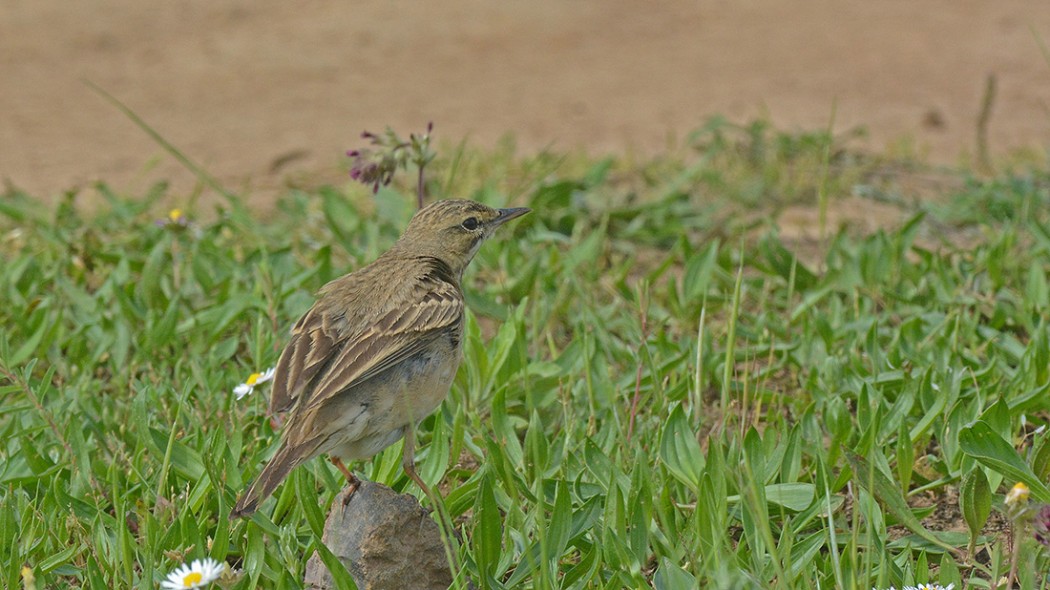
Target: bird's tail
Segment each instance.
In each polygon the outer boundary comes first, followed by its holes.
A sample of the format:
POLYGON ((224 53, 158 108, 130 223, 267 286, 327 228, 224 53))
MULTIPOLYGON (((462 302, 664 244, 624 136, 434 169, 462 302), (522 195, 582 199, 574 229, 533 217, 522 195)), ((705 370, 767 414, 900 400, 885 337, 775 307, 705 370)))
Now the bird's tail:
POLYGON ((309 458, 308 449, 300 445, 292 447, 288 446, 282 446, 266 465, 247 490, 238 501, 230 514, 230 519, 248 516, 255 512, 259 504, 273 493, 276 488, 288 475, 297 466, 309 458))

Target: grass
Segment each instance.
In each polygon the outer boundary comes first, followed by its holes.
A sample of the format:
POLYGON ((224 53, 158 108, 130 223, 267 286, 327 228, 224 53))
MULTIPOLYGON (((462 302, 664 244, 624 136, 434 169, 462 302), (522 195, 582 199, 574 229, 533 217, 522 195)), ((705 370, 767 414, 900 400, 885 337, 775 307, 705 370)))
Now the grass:
MULTIPOLYGON (((857 156, 826 134, 783 134, 761 124, 740 128, 715 119, 678 152, 637 163, 547 153, 531 158, 463 149, 434 162, 434 196, 467 196, 494 204, 530 205, 535 212, 483 247, 465 280, 470 309, 464 361, 448 400, 420 426, 419 472, 442 491, 445 509, 462 533, 458 562, 477 588, 881 588, 927 582, 988 589, 1015 567, 1022 588, 1047 588, 1047 558, 1018 519, 1005 517, 1003 495, 1018 480, 1030 486, 1033 503, 1049 503, 1050 447, 1044 427, 1050 415, 1050 172, 1035 166, 989 178, 953 171, 922 201, 902 182, 916 166, 857 156), (878 195, 899 207, 901 221, 870 234, 830 226, 827 241, 785 237, 777 213, 790 205, 830 208, 849 194, 878 195)), ((251 521, 228 521, 231 504, 274 449, 277 437, 265 415, 265 390, 236 403, 231 389, 253 372, 274 365, 290 326, 325 282, 368 261, 392 243, 413 211, 411 186, 384 189, 374 197, 357 185, 287 193, 272 213, 250 212, 235 195, 215 207, 189 211, 190 225, 153 223, 177 197, 160 187, 145 196, 114 195, 101 186, 108 205, 85 212, 72 196, 50 207, 13 190, 0 203, 0 567, 0 586, 18 588, 28 566, 40 587, 150 588, 184 560, 210 556, 244 570, 237 588, 299 588, 307 557, 317 551, 326 511, 342 483, 334 467, 319 459, 296 471, 251 521)), ((399 443, 357 469, 371 479, 420 495, 401 472, 399 443)))

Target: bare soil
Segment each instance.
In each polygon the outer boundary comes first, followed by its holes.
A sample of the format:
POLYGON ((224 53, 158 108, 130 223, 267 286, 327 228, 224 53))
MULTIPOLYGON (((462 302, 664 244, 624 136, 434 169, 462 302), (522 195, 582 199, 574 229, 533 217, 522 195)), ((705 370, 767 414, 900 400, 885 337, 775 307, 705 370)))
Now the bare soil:
POLYGON ((234 189, 250 188, 257 201, 269 200, 288 174, 334 174, 346 149, 359 145, 359 131, 390 125, 407 133, 435 121, 437 137, 489 146, 509 132, 523 151, 582 148, 592 153, 648 153, 680 140, 713 113, 739 121, 765 116, 782 128, 824 128, 832 117, 839 131, 865 125, 871 134, 856 147, 880 151, 907 138, 912 148, 936 162, 953 163, 974 149, 975 124, 988 74, 999 82, 989 132, 993 152, 1046 145, 1050 139, 1050 66, 1039 39, 1050 40, 1050 3, 1027 0, 883 0, 879 2, 746 0, 669 1, 605 0, 447 0, 440 2, 312 0, 308 2, 196 0, 178 2, 7 0, 0 12, 0 179, 44 198, 103 179, 119 190, 137 195, 159 177, 173 180, 173 201, 193 188, 192 176, 82 81, 90 80, 121 99, 166 138, 234 189))

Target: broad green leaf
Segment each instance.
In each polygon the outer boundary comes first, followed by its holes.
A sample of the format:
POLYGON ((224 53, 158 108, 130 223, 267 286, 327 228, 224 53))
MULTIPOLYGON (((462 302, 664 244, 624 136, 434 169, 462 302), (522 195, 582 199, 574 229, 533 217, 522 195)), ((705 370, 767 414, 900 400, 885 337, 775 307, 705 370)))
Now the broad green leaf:
POLYGON ((766 466, 767 459, 765 455, 765 450, 761 437, 756 428, 750 427, 744 437, 744 444, 745 458, 748 464, 751 477, 753 477, 757 483, 762 484, 767 481, 766 466))
POLYGON ((815 497, 816 490, 814 484, 804 483, 784 483, 780 484, 770 484, 765 487, 765 496, 768 503, 779 505, 790 510, 797 511, 801 511, 811 505, 815 497))
POLYGON ((695 588, 699 587, 696 578, 691 574, 665 557, 660 558, 660 564, 653 579, 653 583, 656 590, 681 590, 695 588))
POLYGON ((963 477, 960 489, 960 506, 963 517, 966 522, 970 532, 970 553, 973 552, 976 539, 985 525, 991 509, 991 490, 987 479, 982 468, 974 468, 963 477))
POLYGON ((571 501, 568 483, 559 479, 555 495, 555 500, 550 519, 550 524, 547 536, 548 557, 557 560, 564 554, 571 536, 573 525, 573 518, 571 501))
MULTIPOLYGON (((306 471, 301 469, 293 473, 291 478, 294 482, 297 497, 311 531, 318 540, 324 534, 325 516, 318 505, 316 488, 312 484, 314 479, 308 475, 306 471)), ((336 502, 342 501, 337 497, 336 502)))
POLYGON ((75 546, 71 546, 53 555, 42 561, 36 566, 39 571, 46 573, 50 572, 68 561, 79 551, 84 547, 75 546))
POLYGON ((433 417, 434 427, 430 435, 430 442, 426 448, 426 455, 417 466, 418 472, 425 482, 432 486, 439 483, 447 472, 449 461, 449 438, 448 427, 441 412, 437 412, 433 417))
POLYGON ((963 588, 963 583, 957 560, 952 556, 946 553, 941 556, 938 578, 941 587, 946 588, 950 587, 963 588))
POLYGON ((1050 490, 1042 481, 1038 479, 1014 448, 993 431, 989 425, 982 421, 978 421, 969 427, 962 430, 959 435, 959 440, 962 451, 984 465, 1016 481, 1022 481, 1029 487, 1032 495, 1041 502, 1050 503, 1050 490))
POLYGON ((572 526, 570 536, 570 540, 576 538, 592 529, 601 516, 602 507, 601 502, 604 498, 600 495, 595 495, 588 500, 572 514, 572 526))
POLYGON ((562 579, 562 584, 564 588, 580 587, 586 587, 586 583, 594 578, 601 563, 601 551, 598 544, 592 544, 589 550, 582 553, 580 560, 570 569, 567 571, 562 579))
POLYGON ((781 460, 780 475, 781 479, 786 482, 794 482, 798 479, 802 464, 802 444, 800 438, 801 429, 797 423, 789 431, 782 461, 781 460))
POLYGON ((795 541, 792 551, 790 563, 790 572, 793 577, 797 576, 807 568, 816 557, 827 540, 827 537, 822 531, 811 534, 800 540, 795 541))
POLYGON ((715 240, 706 246, 702 252, 690 257, 687 263, 682 281, 683 298, 688 302, 694 301, 702 298, 706 291, 717 266, 717 259, 719 251, 719 242, 715 240))
POLYGON ((937 546, 954 553, 955 548, 939 539, 923 526, 913 513, 905 501, 901 491, 888 477, 879 470, 874 468, 867 460, 849 449, 843 449, 844 454, 853 471, 853 481, 873 495, 900 523, 921 538, 937 546))
POLYGON ((492 485, 492 478, 486 473, 481 479, 476 500, 473 541, 475 556, 481 575, 481 585, 483 589, 492 587, 491 581, 495 574, 502 550, 502 524, 503 520, 497 505, 492 485))
POLYGON ((648 509, 649 495, 644 493, 637 493, 630 503, 629 510, 628 544, 634 557, 638 563, 643 563, 650 553, 649 540, 649 524, 652 520, 648 509))
POLYGON ((159 308, 165 305, 166 301, 161 301, 162 281, 164 274, 171 271, 171 266, 168 254, 170 243, 165 239, 156 243, 149 254, 136 285, 138 303, 148 308, 159 308))
POLYGON ((906 422, 902 420, 898 432, 896 448, 896 470, 902 489, 909 489, 911 482, 915 460, 914 443, 910 437, 906 426, 906 422))
MULTIPOLYGON (((942 420, 944 411, 951 397, 946 394, 940 394, 933 397, 933 402, 929 406, 923 416, 910 430, 909 439, 916 442, 936 420, 942 420)), ((924 372, 921 386, 928 389, 932 389, 932 369, 924 372)))
POLYGON ((1005 438, 1010 436, 1011 428, 1011 414, 1009 406, 1001 396, 997 401, 984 410, 977 419, 985 423, 997 434, 1001 437, 1005 438))
POLYGON ((548 457, 548 439, 538 411, 533 410, 525 436, 525 447, 526 473, 536 480, 541 480, 546 469, 548 457))
MULTIPOLYGON (((171 466, 178 475, 185 479, 195 482, 201 478, 205 472, 200 454, 177 439, 171 439, 171 466)), ((165 433, 155 428, 149 428, 153 443, 163 452, 168 446, 170 433, 165 433)))
POLYGON ((350 573, 340 559, 331 552, 319 539, 315 546, 315 548, 328 571, 332 576, 336 588, 351 590, 357 590, 357 586, 350 573))
MULTIPOLYGON (((807 483, 781 483, 779 484, 770 484, 764 487, 765 500, 769 504, 780 506, 799 513, 811 505, 815 497, 815 485, 807 483)), ((741 501, 741 497, 737 495, 732 495, 727 498, 728 503, 736 503, 741 501)))
POLYGON ((167 309, 158 318, 155 314, 150 316, 156 320, 149 327, 148 336, 147 340, 151 349, 161 349, 175 340, 175 334, 177 322, 179 318, 181 305, 178 297, 174 297, 168 302, 167 309))
POLYGON ((515 345, 520 338, 518 329, 526 308, 527 300, 521 302, 506 321, 501 323, 496 336, 488 346, 488 351, 486 355, 487 363, 487 378, 484 388, 485 392, 496 388, 496 381, 501 369, 507 361, 515 345))
POLYGON ((700 478, 704 469, 705 460, 695 434, 690 427, 686 416, 681 405, 677 405, 671 412, 664 426, 660 443, 660 455, 661 459, 672 475, 695 491, 699 488, 700 478))
POLYGON ((1035 444, 1035 447, 1031 454, 1031 465, 1034 475, 1041 481, 1047 481, 1050 476, 1050 437, 1043 434, 1035 444))
POLYGON ((333 190, 322 191, 322 211, 327 222, 329 228, 342 245, 349 251, 353 249, 355 241, 353 234, 359 223, 359 218, 350 201, 342 194, 333 190))
POLYGON ((242 550, 242 554, 244 559, 244 569, 250 581, 249 587, 255 587, 262 572, 265 560, 265 546, 262 531, 259 527, 254 525, 254 521, 262 516, 257 513, 253 518, 253 522, 247 525, 247 531, 245 544, 242 550))
POLYGON ((6 361, 13 366, 18 365, 24 362, 34 353, 51 325, 46 321, 41 323, 36 329, 6 361))
MULTIPOLYGON (((912 551, 924 551, 932 553, 945 553, 945 546, 957 549, 965 547, 968 542, 968 533, 951 531, 931 531, 930 534, 934 537, 935 541, 923 536, 913 533, 886 543, 887 547, 895 549, 904 549, 912 551)), ((949 551, 954 558, 959 559, 959 551, 949 551)))

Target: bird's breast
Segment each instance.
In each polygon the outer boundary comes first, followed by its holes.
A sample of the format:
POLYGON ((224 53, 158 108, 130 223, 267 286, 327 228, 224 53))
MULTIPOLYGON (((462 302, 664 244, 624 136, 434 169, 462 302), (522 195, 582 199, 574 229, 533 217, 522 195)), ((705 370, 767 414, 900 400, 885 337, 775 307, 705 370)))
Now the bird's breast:
POLYGON ((459 344, 459 334, 457 333, 437 342, 428 350, 418 354, 405 361, 403 377, 404 381, 402 418, 406 424, 420 421, 435 410, 448 393, 461 361, 461 348, 459 344))

